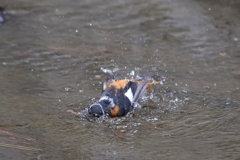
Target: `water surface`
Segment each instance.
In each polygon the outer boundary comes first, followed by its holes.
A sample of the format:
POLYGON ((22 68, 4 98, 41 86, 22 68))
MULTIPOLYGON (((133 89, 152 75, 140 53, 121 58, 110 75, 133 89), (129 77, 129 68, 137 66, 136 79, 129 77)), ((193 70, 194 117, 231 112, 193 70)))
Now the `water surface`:
POLYGON ((0 143, 37 148, 43 151, 33 151, 4 146, 0 146, 0 159, 114 159, 240 159, 239 117, 240 113, 240 56, 239 41, 240 37, 239 24, 240 3, 234 0, 226 2, 214 0, 210 2, 205 0, 200 1, 190 0, 175 1, 171 0, 157 0, 141 1, 129 0, 103 1, 99 0, 77 1, 43 0, 36 2, 25 0, 20 2, 15 0, 9 1, 5 0, 1 3, 9 12, 8 19, 0 27, 0 129, 8 132, 33 138, 37 140, 30 141, 18 136, 14 138, 1 132, 0 137, 0 143), (121 118, 114 118, 96 121, 92 121, 66 113, 69 109, 83 113, 85 108, 98 99, 105 76, 99 68, 119 68, 116 78, 131 78, 130 72, 134 71, 136 75, 149 75, 156 74, 166 78, 163 84, 156 85, 154 92, 148 94, 140 103, 142 107, 121 118))

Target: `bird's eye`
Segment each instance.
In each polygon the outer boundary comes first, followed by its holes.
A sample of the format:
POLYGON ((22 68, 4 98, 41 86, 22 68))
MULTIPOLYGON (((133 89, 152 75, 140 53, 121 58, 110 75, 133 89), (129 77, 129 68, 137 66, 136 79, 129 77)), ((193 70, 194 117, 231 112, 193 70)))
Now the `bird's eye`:
POLYGON ((89 116, 90 115, 92 115, 92 113, 90 109, 88 111, 89 116))

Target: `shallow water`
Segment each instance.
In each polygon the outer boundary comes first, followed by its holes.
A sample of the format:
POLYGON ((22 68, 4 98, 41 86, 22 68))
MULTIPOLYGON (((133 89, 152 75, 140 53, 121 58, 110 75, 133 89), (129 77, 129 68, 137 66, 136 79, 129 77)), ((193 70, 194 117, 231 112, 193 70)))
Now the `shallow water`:
POLYGON ((129 0, 103 1, 99 0, 75 1, 42 0, 37 2, 26 0, 20 2, 15 0, 10 1, 4 0, 1 4, 9 11, 9 15, 5 23, 0 24, 0 125, 0 129, 9 132, 30 137, 37 140, 29 141, 19 137, 12 137, 0 132, 0 143, 38 148, 43 151, 33 151, 4 146, 0 146, 0 159, 114 159, 240 159, 239 117, 240 113, 240 35, 239 22, 240 3, 234 0, 226 2, 214 0, 210 2, 205 0, 200 1, 190 0, 175 1, 171 0, 159 0, 139 1, 129 0), (102 119, 98 121, 89 120, 66 113, 69 109, 83 113, 85 108, 98 99, 105 76, 99 68, 119 68, 116 78, 130 77, 133 70, 137 76, 158 74, 166 80, 160 85, 155 85, 154 93, 148 93, 140 103, 142 107, 121 118, 102 119))

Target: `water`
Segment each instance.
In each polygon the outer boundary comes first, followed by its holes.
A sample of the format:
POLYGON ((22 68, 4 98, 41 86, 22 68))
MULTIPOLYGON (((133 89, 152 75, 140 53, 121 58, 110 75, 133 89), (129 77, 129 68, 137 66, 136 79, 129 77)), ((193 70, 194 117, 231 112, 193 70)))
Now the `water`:
POLYGON ((0 27, 0 120, 0 129, 16 134, 27 136, 37 140, 29 141, 19 137, 12 137, 0 132, 0 143, 37 148, 44 151, 33 151, 4 146, 0 146, 0 153, 1 159, 127 159, 240 159, 239 117, 240 113, 240 80, 239 17, 239 1, 203 1, 185 0, 181 1, 165 0, 136 1, 132 0, 104 1, 73 1, 43 0, 36 2, 25 0, 20 2, 3 0, 2 4, 9 12, 8 19, 0 27), (121 118, 103 119, 96 121, 74 116, 66 111, 70 109, 82 113, 86 107, 98 99, 105 77, 100 68, 120 68, 117 72, 117 78, 131 77, 134 71, 135 75, 147 75, 158 74, 167 79, 162 84, 156 85, 153 93, 148 93, 140 103, 143 107, 121 118))

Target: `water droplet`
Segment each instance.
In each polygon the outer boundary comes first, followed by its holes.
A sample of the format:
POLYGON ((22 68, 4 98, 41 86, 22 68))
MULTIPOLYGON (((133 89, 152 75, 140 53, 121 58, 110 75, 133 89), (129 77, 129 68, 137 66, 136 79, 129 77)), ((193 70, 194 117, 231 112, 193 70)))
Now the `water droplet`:
POLYGON ((226 102, 226 105, 230 105, 231 103, 230 102, 226 102))
POLYGON ((182 90, 182 92, 187 93, 187 90, 182 90))
POLYGON ((69 87, 65 87, 65 91, 70 91, 70 88, 69 87))
POLYGON ((233 38, 234 41, 238 41, 239 39, 235 37, 236 38, 233 38))
POLYGON ((134 74, 136 73, 132 70, 130 74, 132 76, 136 75, 134 74))

